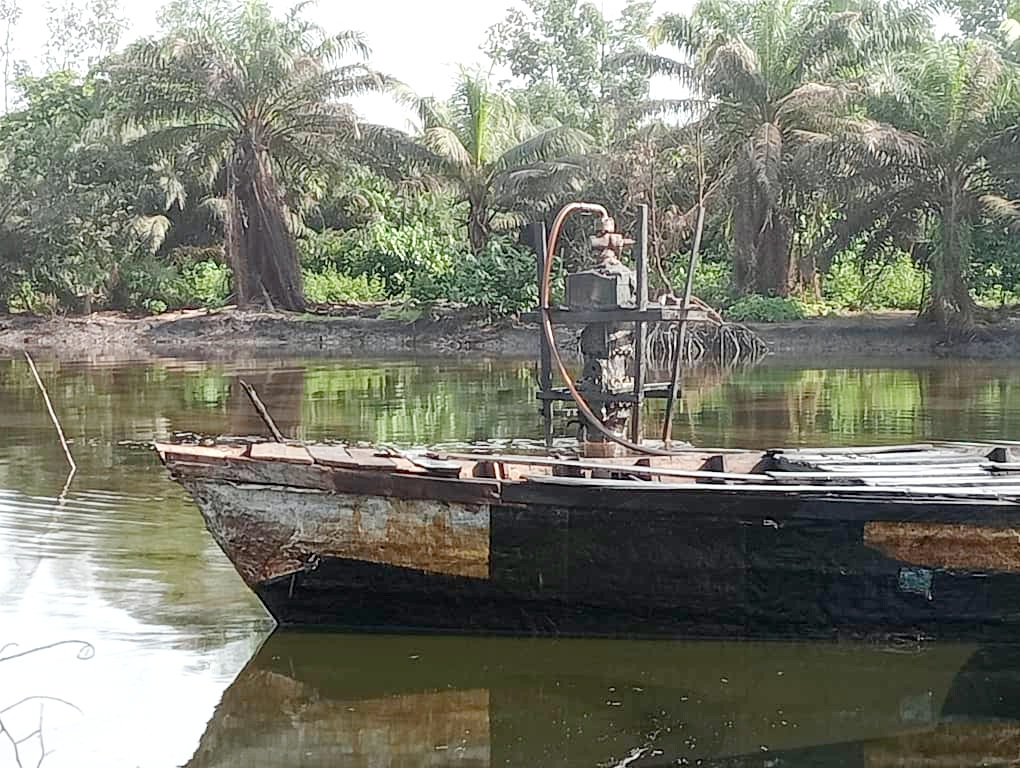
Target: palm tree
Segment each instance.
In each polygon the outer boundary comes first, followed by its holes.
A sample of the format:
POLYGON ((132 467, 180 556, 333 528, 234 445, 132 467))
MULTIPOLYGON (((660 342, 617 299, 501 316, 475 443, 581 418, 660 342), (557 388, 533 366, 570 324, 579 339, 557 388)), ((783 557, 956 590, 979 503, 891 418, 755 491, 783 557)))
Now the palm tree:
POLYGON ((578 130, 560 126, 536 129, 506 96, 493 91, 484 77, 461 72, 453 98, 442 104, 428 99, 418 102, 422 128, 418 141, 418 160, 422 167, 440 181, 453 186, 468 205, 468 232, 472 251, 477 254, 486 244, 494 228, 521 223, 524 214, 548 209, 566 190, 575 186, 582 170, 579 160, 572 157, 590 147, 590 138, 578 130))
POLYGON ((872 0, 848 3, 838 0, 745 0, 733 3, 722 0, 699 0, 690 16, 666 15, 657 22, 652 43, 673 45, 685 55, 684 61, 653 54, 642 57, 648 72, 676 77, 693 94, 690 98, 654 104, 653 108, 676 110, 705 123, 722 155, 716 198, 728 200, 733 232, 734 286, 737 291, 785 295, 798 283, 797 264, 790 254, 799 200, 806 193, 797 186, 813 180, 798 177, 796 169, 804 164, 803 157, 842 133, 854 132, 849 107, 855 95, 849 77, 867 56, 899 45, 925 26, 923 14, 886 7, 872 0))
POLYGON ((124 103, 124 112, 132 122, 149 131, 137 143, 158 156, 171 156, 186 147, 226 192, 225 249, 234 274, 235 299, 239 305, 264 304, 297 311, 304 306, 301 273, 284 193, 286 181, 297 186, 333 162, 359 131, 354 111, 340 100, 384 87, 388 81, 362 63, 369 51, 361 35, 353 31, 330 35, 301 17, 305 4, 297 5, 282 21, 274 18, 266 0, 247 0, 213 23, 190 25, 162 40, 138 42, 109 67, 112 90, 124 103), (352 55, 360 61, 344 63, 352 55))
POLYGON ((1010 198, 1009 190, 1020 178, 1020 76, 989 43, 972 41, 933 44, 900 59, 880 84, 872 108, 873 114, 900 132, 908 151, 887 154, 874 163, 861 163, 846 176, 847 205, 845 215, 835 222, 827 245, 830 250, 838 250, 863 231, 872 249, 890 245, 912 249, 929 265, 932 281, 927 310, 932 319, 946 326, 965 327, 971 323, 976 307, 968 288, 967 273, 972 257, 971 235, 976 225, 999 221, 1010 227, 1020 223, 1020 201, 1010 198))

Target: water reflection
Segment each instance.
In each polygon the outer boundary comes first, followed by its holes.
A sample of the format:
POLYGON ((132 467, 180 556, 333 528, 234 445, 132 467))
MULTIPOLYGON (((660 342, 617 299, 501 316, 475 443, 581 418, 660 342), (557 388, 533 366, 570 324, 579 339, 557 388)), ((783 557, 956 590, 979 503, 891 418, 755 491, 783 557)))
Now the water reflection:
MULTIPOLYGON (((298 439, 314 440, 338 438, 404 443, 432 443, 451 440, 534 438, 541 434, 534 394, 534 369, 530 361, 289 361, 280 362, 198 363, 175 361, 98 368, 50 363, 41 365, 66 428, 75 442, 76 456, 109 470, 127 463, 140 468, 151 466, 144 451, 125 449, 121 441, 146 441, 176 432, 246 435, 265 432, 236 382, 242 377, 255 385, 285 432, 298 439)), ((918 439, 1006 438, 1020 427, 1020 368, 1014 365, 934 362, 914 368, 813 368, 783 364, 725 373, 708 370, 691 372, 685 383, 685 403, 674 434, 702 445, 743 445, 752 447, 794 443, 879 442, 918 439)), ((0 486, 50 490, 51 472, 61 473, 60 445, 54 440, 27 367, 19 361, 0 361, 0 425, 6 431, 0 449, 0 486)), ((656 421, 654 401, 647 417, 656 421)))
POLYGON ((993 764, 1014 761, 1020 749, 1020 689, 1016 649, 949 645, 919 648, 784 643, 584 641, 382 637, 281 633, 272 636, 224 694, 190 763, 191 768, 242 766, 585 766, 722 765, 729 766, 908 765, 914 756, 936 755, 940 764, 993 764))
MULTIPOLYGON (((985 656, 990 683, 974 683, 962 709, 948 706, 963 680, 978 681, 972 649, 934 648, 919 656, 843 654, 825 646, 621 645, 286 636, 273 639, 224 695, 269 629, 264 612, 206 533, 191 502, 165 475, 146 443, 181 433, 242 435, 263 432, 236 382, 242 377, 256 385, 284 430, 299 439, 344 438, 404 444, 540 436, 532 363, 525 361, 293 361, 221 363, 169 361, 103 366, 39 363, 80 469, 64 500, 57 499, 67 474, 64 457, 25 363, 0 360, 0 646, 15 641, 25 648, 73 638, 90 642, 97 652, 87 663, 59 652, 0 665, 0 710, 26 696, 50 695, 72 702, 82 711, 54 710, 45 766, 183 765, 206 730, 194 764, 240 764, 257 734, 231 726, 224 711, 241 722, 264 722, 263 743, 309 744, 312 754, 373 755, 366 765, 444 764, 457 756, 464 764, 591 765, 625 761, 638 749, 642 761, 688 758, 711 760, 762 760, 824 745, 825 760, 836 763, 833 742, 882 764, 888 755, 957 754, 965 743, 996 756, 993 735, 1016 747, 1013 727, 975 718, 1014 717, 997 698, 975 705, 981 688, 1015 703, 1016 697, 992 684, 1015 675, 1020 663, 985 656), (767 706, 800 714, 770 720, 767 706), (464 744, 453 737, 468 729, 478 738, 464 744), (777 688, 789 673, 798 687, 777 688), (222 695, 216 718, 205 726, 222 695), (964 719, 945 722, 953 710, 964 719), (694 748, 683 740, 696 731, 694 748)), ((1013 438, 1020 432, 1020 367, 934 364, 917 368, 835 369, 769 366, 721 377, 704 371, 690 378, 676 436, 706 445, 877 443, 928 438, 1013 438)), ((315 764, 282 746, 260 765, 315 764)), ((13 764, 0 740, 0 768, 13 764)))

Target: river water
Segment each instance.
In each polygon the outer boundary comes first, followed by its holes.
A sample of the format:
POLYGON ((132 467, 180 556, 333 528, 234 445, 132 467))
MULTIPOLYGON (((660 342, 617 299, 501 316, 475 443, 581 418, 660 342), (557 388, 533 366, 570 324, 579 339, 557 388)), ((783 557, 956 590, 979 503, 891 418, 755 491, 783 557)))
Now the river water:
MULTIPOLYGON (((952 644, 885 647, 827 643, 533 640, 271 633, 271 623, 209 537, 189 499, 165 475, 146 443, 183 434, 252 435, 262 431, 237 383, 242 377, 257 387, 285 433, 306 440, 338 438, 407 444, 537 437, 541 430, 533 398, 534 373, 529 362, 293 361, 217 363, 169 361, 108 365, 40 364, 80 469, 67 488, 63 454, 26 364, 0 360, 0 768, 11 766, 431 766, 921 766, 1007 764, 1020 758, 1020 649, 952 644)), ((693 375, 674 435, 700 444, 755 447, 906 442, 922 439, 1017 439, 1020 434, 1020 366, 935 363, 911 368, 765 366, 747 371, 693 375)))

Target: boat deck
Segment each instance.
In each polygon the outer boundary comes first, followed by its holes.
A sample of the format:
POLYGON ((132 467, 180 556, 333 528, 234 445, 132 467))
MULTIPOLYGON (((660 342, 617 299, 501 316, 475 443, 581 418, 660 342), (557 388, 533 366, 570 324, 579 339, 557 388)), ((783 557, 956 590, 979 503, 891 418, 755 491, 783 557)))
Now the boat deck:
POLYGON ((173 465, 216 462, 302 465, 359 473, 382 473, 391 480, 429 478, 474 485, 468 481, 494 481, 499 485, 592 488, 627 488, 681 492, 687 490, 850 496, 964 497, 1020 501, 1020 443, 1003 442, 989 443, 940 442, 885 446, 769 449, 765 451, 683 448, 674 455, 593 457, 397 450, 389 447, 380 449, 320 444, 306 445, 265 442, 241 445, 156 444, 162 458, 173 465))

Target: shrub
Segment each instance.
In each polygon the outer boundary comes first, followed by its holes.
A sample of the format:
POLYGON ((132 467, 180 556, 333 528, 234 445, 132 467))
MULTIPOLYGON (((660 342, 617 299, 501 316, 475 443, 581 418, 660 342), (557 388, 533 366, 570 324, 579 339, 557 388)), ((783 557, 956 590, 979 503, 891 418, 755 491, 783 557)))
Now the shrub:
POLYGON ((837 254, 823 282, 823 297, 828 304, 838 309, 860 310, 875 309, 918 309, 925 285, 926 277, 925 271, 916 265, 909 255, 901 251, 891 252, 883 258, 863 260, 857 250, 850 249, 837 254))
POLYGON ((770 297, 758 295, 750 295, 742 298, 733 303, 724 313, 727 319, 736 322, 761 322, 766 323, 783 322, 803 319, 806 315, 805 307, 798 299, 783 297, 770 297))
POLYGON ((333 267, 328 267, 318 272, 303 270, 303 276, 305 296, 310 302, 324 304, 354 301, 381 301, 387 297, 384 283, 380 278, 363 274, 352 276, 339 272, 333 267))
MULTIPOLYGON (((693 289, 693 294, 713 307, 725 306, 731 301, 732 265, 730 261, 719 258, 707 258, 699 262, 696 268, 693 289)), ((684 253, 673 256, 673 288, 678 294, 682 294, 685 284, 689 256, 684 253)))
POLYGON ((185 266, 181 271, 180 291, 176 307, 192 306, 209 307, 221 307, 226 303, 231 293, 231 282, 232 274, 230 268, 226 265, 214 260, 204 260, 185 266))
POLYGON ((1005 227, 987 222, 975 228, 972 234, 973 242, 973 254, 969 272, 969 280, 976 298, 981 303, 991 305, 1003 305, 1016 302, 1020 293, 1020 239, 1005 227))
POLYGON ((397 225, 384 220, 376 220, 363 229, 342 231, 327 230, 301 239, 302 262, 306 269, 316 272, 334 271, 352 276, 363 275, 379 280, 387 296, 413 296, 436 298, 440 292, 438 288, 449 273, 461 245, 457 238, 432 230, 425 222, 397 225))
POLYGON ((313 272, 333 271, 351 276, 366 275, 381 280, 387 297, 413 298, 428 301, 444 297, 447 281, 466 246, 461 207, 444 196, 423 194, 406 199, 394 198, 381 207, 373 205, 377 215, 365 224, 353 229, 328 229, 303 235, 298 244, 303 266, 313 272))
POLYGON ((462 256, 449 278, 447 295, 450 300, 472 306, 485 307, 497 314, 505 315, 536 307, 538 303, 538 292, 535 255, 529 248, 516 242, 515 238, 504 235, 493 235, 481 253, 477 255, 467 253, 462 256))

